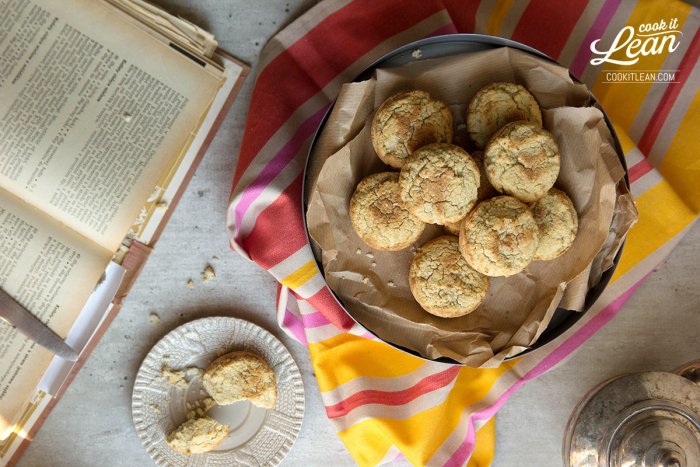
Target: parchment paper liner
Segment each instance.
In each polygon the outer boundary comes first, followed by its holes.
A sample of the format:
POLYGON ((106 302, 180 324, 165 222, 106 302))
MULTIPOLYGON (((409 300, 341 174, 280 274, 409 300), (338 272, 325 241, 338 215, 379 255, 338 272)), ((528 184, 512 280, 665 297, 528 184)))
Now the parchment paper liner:
POLYGON ((309 233, 321 252, 326 281, 353 317, 383 340, 411 349, 430 359, 448 357, 472 367, 495 367, 508 356, 516 355, 532 345, 546 328, 557 306, 581 311, 588 290, 612 264, 612 259, 637 216, 632 199, 623 180, 624 170, 615 151, 612 137, 598 108, 590 105, 592 99, 585 85, 573 82, 564 68, 509 47, 494 50, 423 61, 397 68, 377 70, 374 79, 344 86, 315 148, 309 168, 307 183, 309 198, 307 217, 309 233), (429 226, 414 247, 397 252, 384 252, 372 249, 356 236, 349 222, 348 209, 350 199, 358 182, 367 175, 392 169, 382 163, 373 151, 369 134, 369 122, 374 111, 390 94, 411 89, 424 89, 448 104, 455 120, 455 143, 472 152, 464 123, 466 106, 473 94, 484 85, 495 81, 512 81, 524 85, 537 99, 543 111, 544 127, 553 133, 560 147, 562 166, 556 185, 571 197, 579 216, 579 229, 575 242, 565 254, 554 260, 533 262, 522 273, 506 278, 492 278, 487 298, 477 310, 462 318, 442 319, 425 312, 411 296, 406 273, 417 247, 445 232, 441 226, 429 226))

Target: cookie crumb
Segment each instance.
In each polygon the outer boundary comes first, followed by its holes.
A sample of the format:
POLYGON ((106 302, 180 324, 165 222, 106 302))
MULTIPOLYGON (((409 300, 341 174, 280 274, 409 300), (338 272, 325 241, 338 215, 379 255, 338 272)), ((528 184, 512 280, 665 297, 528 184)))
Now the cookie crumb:
POLYGON ((214 270, 212 266, 211 265, 207 265, 201 274, 201 278, 203 282, 207 282, 212 281, 216 279, 216 275, 214 270))
POLYGON ((395 287, 395 283, 392 281, 388 281, 388 283, 387 283, 389 287, 395 287))
POLYGON ((369 282, 369 278, 367 277, 363 277, 362 281, 364 284, 368 284, 369 282))
POLYGON ((416 49, 414 50, 413 50, 412 54, 411 54, 413 58, 417 60, 422 58, 422 50, 420 49, 416 49))
POLYGON ((166 365, 164 365, 161 370, 161 374, 167 383, 181 389, 185 389, 190 382, 196 377, 202 377, 205 371, 196 367, 189 367, 182 370, 174 370, 166 365))
POLYGON ((185 375, 188 379, 189 380, 193 379, 195 377, 202 377, 205 371, 197 367, 187 367, 185 371, 185 375))
POLYGON ((124 112, 122 116, 123 118, 126 123, 130 123, 132 121, 132 117, 128 112, 124 112))
POLYGON ((357 256, 358 255, 361 255, 362 253, 361 249, 358 248, 356 251, 357 256))
POLYGON ((160 413, 160 406, 159 406, 156 404, 152 404, 151 407, 154 412, 159 413, 160 413))
POLYGON ((367 258, 372 259, 374 258, 374 255, 372 253, 368 253, 366 254, 367 258))
POLYGON ((186 416, 188 420, 202 417, 212 408, 216 405, 211 397, 206 398, 201 400, 198 400, 193 403, 187 403, 187 407, 186 416))
POLYGON ((187 287, 191 289, 194 288, 194 282, 191 278, 186 281, 186 283, 187 287))
POLYGON ((371 268, 372 266, 373 268, 376 266, 376 262, 372 262, 371 264, 371 268))
POLYGON ((155 313, 151 313, 150 312, 149 317, 150 324, 154 326, 160 323, 161 320, 160 320, 159 316, 155 313))
POLYGON ((167 383, 174 386, 183 388, 186 387, 187 383, 183 372, 171 370, 168 366, 163 366, 161 370, 161 374, 167 383))

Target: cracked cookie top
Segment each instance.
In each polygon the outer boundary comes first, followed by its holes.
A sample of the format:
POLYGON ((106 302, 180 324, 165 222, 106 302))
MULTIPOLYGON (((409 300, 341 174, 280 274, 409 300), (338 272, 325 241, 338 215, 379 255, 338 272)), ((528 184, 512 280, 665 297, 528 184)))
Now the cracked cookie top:
POLYGON ((533 215, 528 206, 515 198, 508 196, 500 196, 482 202, 469 214, 462 225, 459 240, 460 251, 468 263, 476 270, 488 276, 510 276, 522 271, 532 260, 538 245, 539 231, 533 215))
POLYGON ((423 222, 443 225, 449 222, 457 222, 465 216, 476 199, 479 185, 479 173, 477 165, 468 153, 460 147, 449 144, 435 143, 420 148, 409 157, 401 171, 399 182, 401 199, 408 210, 423 222))
POLYGON ((533 260, 551 260, 563 254, 572 244, 576 236, 578 227, 578 219, 576 210, 570 198, 563 191, 553 188, 546 194, 530 206, 539 230, 539 243, 533 260))
POLYGON ((443 102, 433 99, 427 92, 416 90, 394 95, 383 102, 375 114, 371 124, 371 141, 378 156, 385 163, 395 168, 400 169, 410 154, 422 146, 438 142, 451 143, 453 135, 452 116, 448 108, 443 102))
POLYGON ((202 379, 202 385, 218 405, 229 405, 241 400, 249 400, 256 406, 267 408, 274 408, 277 398, 277 389, 275 372, 263 358, 255 354, 243 351, 234 351, 219 357, 209 365, 202 379))
POLYGON ((399 192, 399 172, 384 172, 371 175, 363 179, 358 185, 351 199, 349 211, 351 224, 360 239, 370 246, 379 250, 396 251, 407 247, 417 240, 425 228, 425 223, 413 216, 402 204, 399 192))
POLYGON ((479 306, 485 298, 489 285, 489 278, 471 268, 459 251, 459 241, 457 237, 448 235, 436 238, 422 246, 418 251, 410 266, 409 273, 409 286, 414 297, 423 308, 430 313, 440 317, 449 318, 462 316, 471 312, 479 306))
POLYGON ((478 91, 471 100, 468 106, 466 118, 468 132, 471 140, 480 149, 485 148, 490 138, 500 128, 511 121, 524 120, 529 121, 542 127, 542 118, 540 108, 535 98, 522 86, 514 83, 504 82, 497 82, 485 86, 478 91))
MULTIPOLYGON (((470 204, 464 217, 476 206, 477 201, 482 201, 497 195, 498 193, 489 182, 484 170, 483 153, 482 151, 476 151, 470 154, 478 167, 480 177, 480 181, 477 193, 477 198, 474 202, 470 204)), ((463 218, 455 222, 447 222, 444 226, 447 232, 453 235, 459 236, 460 227, 464 218, 463 218)))
POLYGON ((484 154, 485 171, 488 178, 494 188, 501 192, 515 197, 525 202, 532 202, 542 197, 554 184, 558 176, 560 168, 560 156, 557 144, 553 137, 549 132, 534 124, 523 121, 518 121, 507 124, 496 132, 489 142, 484 154))

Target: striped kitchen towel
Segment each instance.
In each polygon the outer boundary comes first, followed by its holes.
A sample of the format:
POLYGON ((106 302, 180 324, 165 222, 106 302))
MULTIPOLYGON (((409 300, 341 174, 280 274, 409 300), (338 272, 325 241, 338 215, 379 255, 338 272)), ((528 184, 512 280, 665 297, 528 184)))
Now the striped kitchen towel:
POLYGON ((665 258, 697 218, 700 208, 700 168, 696 152, 700 122, 699 11, 678 0, 649 0, 641 2, 614 0, 555 2, 544 0, 416 0, 328 0, 321 2, 274 37, 263 50, 234 182, 227 224, 232 248, 266 269, 279 281, 277 314, 280 327, 308 346, 328 416, 355 460, 362 465, 374 465, 404 458, 416 465, 488 465, 493 457, 494 427, 489 421, 515 390, 558 364, 614 317, 630 294, 652 269, 665 258), (313 134, 340 88, 377 58, 401 45, 425 37, 459 32, 472 32, 502 36, 533 46, 559 61, 587 84, 611 117, 622 143, 640 217, 630 234, 614 279, 592 309, 571 329, 541 349, 494 369, 475 369, 425 362, 374 340, 347 316, 334 300, 316 267, 305 235, 301 207, 303 168, 313 134), (652 27, 663 20, 666 34, 652 27), (590 64, 593 58, 607 58, 602 64, 590 64))

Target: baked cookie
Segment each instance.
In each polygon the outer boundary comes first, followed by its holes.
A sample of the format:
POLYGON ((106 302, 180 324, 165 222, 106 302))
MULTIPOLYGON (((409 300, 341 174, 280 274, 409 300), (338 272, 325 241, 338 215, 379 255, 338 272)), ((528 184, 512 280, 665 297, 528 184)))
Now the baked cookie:
MULTIPOLYGON (((484 170, 483 155, 483 151, 476 151, 470 154, 475 162, 478 168, 480 176, 480 181, 477 193, 477 199, 468 207, 467 214, 475 207, 477 202, 496 196, 498 193, 489 182, 484 170)), ((463 218, 458 221, 445 223, 444 227, 447 232, 453 235, 459 236, 460 228, 463 218)))
POLYGON ((549 192, 530 206, 539 230, 539 243, 533 259, 538 260, 551 260, 563 254, 571 245, 576 237, 578 226, 578 216, 572 201, 563 191, 553 188, 549 192))
POLYGON ((415 90, 397 94, 384 101, 374 115, 371 125, 371 140, 377 154, 383 162, 395 168, 400 169, 410 154, 422 146, 438 142, 451 143, 453 135, 453 120, 450 111, 443 102, 433 99, 427 92, 415 90))
POLYGON ((523 270, 531 261, 537 248, 539 239, 539 231, 533 215, 528 206, 515 198, 508 196, 500 196, 482 202, 469 214, 462 225, 459 240, 460 251, 470 265, 476 270, 488 276, 510 276, 523 270))
POLYGON ((249 352, 237 351, 223 355, 212 362, 207 369, 203 378, 203 386, 218 405, 229 405, 241 400, 250 400, 254 405, 265 408, 274 408, 277 397, 277 391, 275 373, 265 360, 258 356, 249 352))
POLYGON ((399 181, 401 199, 408 210, 422 222, 444 225, 445 223, 458 221, 464 217, 477 197, 477 192, 479 185, 479 173, 476 164, 468 153, 460 147, 443 143, 435 143, 420 148, 409 157, 401 171, 399 181))
POLYGON ((496 82, 483 87, 472 98, 468 106, 466 118, 467 128, 471 141, 480 149, 485 148, 490 138, 500 128, 511 121, 525 120, 542 127, 542 118, 540 109, 535 97, 522 86, 514 83, 504 82, 496 82))
POLYGON ((425 227, 425 223, 413 216, 403 205, 400 198, 399 173, 395 172, 385 172, 367 176, 359 183, 351 199, 349 211, 351 224, 359 238, 368 245, 379 250, 395 251, 408 247, 419 238, 425 227))
POLYGON ((503 193, 513 196, 525 202, 532 202, 542 197, 554 184, 558 176, 560 168, 560 157, 558 145, 551 134, 538 126, 528 122, 520 121, 507 124, 495 133, 489 142, 484 155, 485 172, 489 180, 495 189, 503 193))
POLYGON ((167 436, 166 441, 168 445, 177 451, 187 455, 208 452, 214 449, 228 436, 230 429, 229 425, 224 425, 209 417, 196 418, 189 419, 183 423, 171 433, 167 436))
POLYGON ((465 315, 473 311, 483 302, 489 287, 489 278, 471 268, 460 253, 458 240, 457 236, 445 235, 432 240, 421 247, 414 258, 409 269, 409 286, 414 297, 425 310, 433 315, 445 318, 451 318, 465 315))

